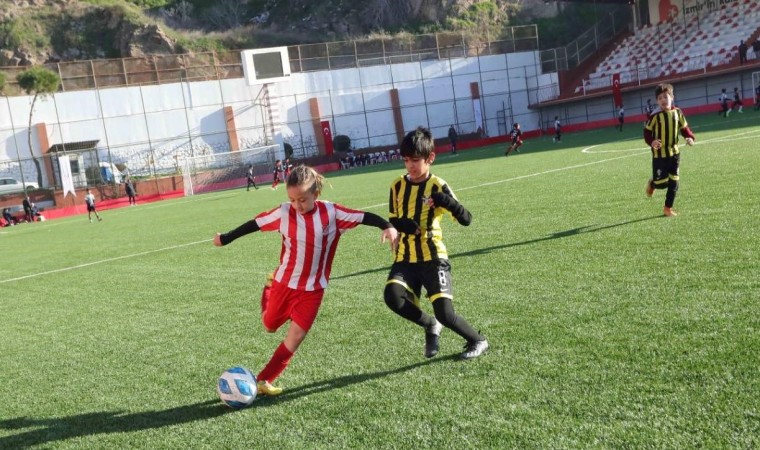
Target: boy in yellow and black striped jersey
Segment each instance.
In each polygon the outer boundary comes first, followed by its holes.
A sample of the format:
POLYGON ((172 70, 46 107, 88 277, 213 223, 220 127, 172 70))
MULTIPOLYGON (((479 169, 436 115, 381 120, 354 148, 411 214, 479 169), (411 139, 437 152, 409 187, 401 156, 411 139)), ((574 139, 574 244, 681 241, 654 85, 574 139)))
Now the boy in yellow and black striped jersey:
POLYGON ((664 216, 677 216, 676 212, 672 209, 679 186, 680 154, 678 143, 680 134, 685 137, 686 144, 692 146, 696 138, 690 129, 682 111, 673 105, 673 86, 669 84, 659 84, 655 90, 656 101, 659 107, 653 111, 644 129, 644 137, 652 152, 652 165, 653 175, 648 181, 646 187, 646 196, 651 197, 656 189, 667 189, 664 210, 664 216))
POLYGON ((447 251, 442 240, 441 218, 448 212, 462 225, 467 226, 471 223, 471 214, 458 201, 445 181, 430 173, 430 167, 435 159, 434 141, 429 130, 421 126, 406 135, 400 147, 400 152, 408 173, 394 180, 390 187, 389 220, 399 232, 394 261, 384 291, 385 302, 389 308, 402 317, 424 328, 426 337, 424 357, 434 357, 439 351, 439 336, 444 325, 466 340, 464 351, 459 355, 463 359, 470 359, 480 356, 489 346, 488 341, 463 318, 455 313, 452 302, 451 271, 447 251), (423 286, 433 307, 434 317, 422 311, 419 302, 423 286))

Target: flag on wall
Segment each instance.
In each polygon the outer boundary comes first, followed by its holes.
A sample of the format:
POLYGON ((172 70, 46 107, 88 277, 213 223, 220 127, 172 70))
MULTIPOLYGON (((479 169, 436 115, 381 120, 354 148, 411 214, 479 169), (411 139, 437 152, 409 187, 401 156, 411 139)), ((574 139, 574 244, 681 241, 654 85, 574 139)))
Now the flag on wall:
POLYGON ((333 144, 333 140, 331 131, 330 122, 328 121, 321 121, 321 126, 323 134, 325 145, 325 154, 330 157, 334 151, 333 144))
POLYGON ((613 96, 615 107, 619 107, 622 103, 622 97, 620 85, 620 73, 616 73, 612 75, 612 84, 613 96))
POLYGON ((70 159, 68 155, 58 156, 59 167, 60 169, 60 174, 63 190, 63 197, 65 198, 68 193, 69 192, 73 193, 74 196, 76 196, 71 170, 70 159))

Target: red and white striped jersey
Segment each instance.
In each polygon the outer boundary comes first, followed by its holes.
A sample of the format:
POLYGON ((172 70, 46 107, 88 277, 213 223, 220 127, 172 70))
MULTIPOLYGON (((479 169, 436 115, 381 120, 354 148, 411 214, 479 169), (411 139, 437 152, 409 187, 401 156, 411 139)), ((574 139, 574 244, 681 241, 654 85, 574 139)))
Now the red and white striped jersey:
POLYGON ((341 205, 326 201, 316 201, 314 209, 306 214, 300 214, 287 202, 274 209, 257 215, 255 219, 261 231, 278 231, 282 236, 282 245, 279 268, 275 272, 274 279, 292 289, 311 291, 327 288, 332 263, 340 236, 346 231, 360 225, 364 218, 364 212, 347 208, 341 205))

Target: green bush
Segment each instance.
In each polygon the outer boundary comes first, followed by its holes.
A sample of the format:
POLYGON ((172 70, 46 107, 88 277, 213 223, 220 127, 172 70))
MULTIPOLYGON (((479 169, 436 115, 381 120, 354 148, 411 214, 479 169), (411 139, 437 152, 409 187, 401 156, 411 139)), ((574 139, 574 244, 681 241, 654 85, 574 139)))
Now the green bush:
POLYGON ((345 135, 336 135, 333 140, 333 146, 335 151, 343 152, 347 152, 350 148, 351 144, 351 138, 345 135))
POLYGON ((11 19, 1 22, 0 23, 0 47, 10 49, 19 47, 23 44, 23 40, 22 36, 23 32, 21 25, 17 20, 11 19))

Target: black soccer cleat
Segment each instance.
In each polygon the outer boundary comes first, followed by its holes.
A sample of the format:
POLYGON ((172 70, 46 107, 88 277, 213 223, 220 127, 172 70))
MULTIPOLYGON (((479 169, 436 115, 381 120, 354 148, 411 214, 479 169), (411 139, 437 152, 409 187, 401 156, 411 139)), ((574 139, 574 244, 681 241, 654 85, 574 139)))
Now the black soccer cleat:
POLYGON ((434 357, 439 351, 439 340, 440 336, 443 326, 436 319, 435 322, 431 327, 426 328, 425 341, 425 346, 424 357, 429 358, 434 357))

